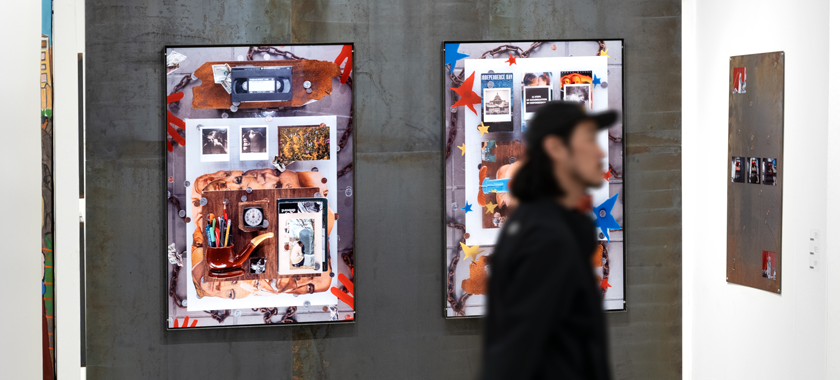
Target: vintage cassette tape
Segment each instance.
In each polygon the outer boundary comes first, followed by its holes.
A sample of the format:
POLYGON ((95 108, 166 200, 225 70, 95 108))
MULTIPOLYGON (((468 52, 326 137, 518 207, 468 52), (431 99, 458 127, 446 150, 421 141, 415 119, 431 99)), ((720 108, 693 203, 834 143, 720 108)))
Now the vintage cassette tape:
POLYGON ((264 66, 262 67, 235 67, 231 69, 231 76, 233 87, 231 98, 232 102, 256 102, 287 101, 292 100, 292 66, 264 66))

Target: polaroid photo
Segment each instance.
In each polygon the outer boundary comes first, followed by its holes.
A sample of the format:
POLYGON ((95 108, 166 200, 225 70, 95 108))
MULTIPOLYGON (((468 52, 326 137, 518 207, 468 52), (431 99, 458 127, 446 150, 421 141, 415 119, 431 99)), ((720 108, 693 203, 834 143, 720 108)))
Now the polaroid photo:
POLYGON ((267 144, 268 140, 268 125, 263 125, 259 126, 241 126, 239 137, 240 157, 240 161, 268 160, 268 148, 267 144))
POLYGON ((771 185, 775 186, 777 184, 776 180, 777 174, 777 160, 774 158, 762 158, 762 171, 761 169, 762 176, 762 183, 766 185, 771 185))
POLYGON ((484 120, 486 122, 510 122, 512 119, 511 94, 510 88, 486 88, 483 90, 484 120))
POLYGON ((568 101, 578 102, 589 109, 593 109, 593 92, 594 88, 592 85, 594 76, 593 71, 561 71, 560 76, 560 87, 562 94, 563 100, 568 101), (586 90, 581 88, 585 85, 589 85, 586 90))
POLYGON ((290 127, 282 126, 278 126, 278 160, 287 162, 298 161, 330 160, 330 127, 322 123, 316 126, 296 126, 290 127))
POLYGON ((591 100, 591 84, 566 84, 564 87, 564 101, 574 102, 578 103, 585 108, 588 109, 590 108, 591 100))
POLYGON ((229 161, 229 156, 228 133, 229 129, 227 126, 201 127, 201 142, 202 146, 201 151, 201 162, 212 162, 229 161))
POLYGON ((536 110, 542 105, 552 100, 553 95, 552 88, 552 72, 534 72, 523 74, 522 83, 522 131, 527 131, 527 121, 530 120, 536 110))
POLYGON ((730 180, 734 183, 745 183, 745 174, 744 176, 745 168, 745 157, 731 157, 730 180))
POLYGON ((481 118, 482 122, 488 127, 488 132, 492 133, 499 132, 513 132, 514 128, 513 117, 513 101, 514 73, 496 72, 480 73, 481 84, 482 106, 481 118))
POLYGON ((326 253, 327 237, 327 210, 325 198, 308 198, 304 199, 277 199, 278 209, 278 273, 282 275, 305 274, 311 274, 327 271, 327 257, 326 253))
POLYGON ((747 183, 756 184, 760 184, 760 171, 761 159, 759 158, 751 157, 748 159, 747 178, 747 183))
POLYGON ((738 93, 742 94, 747 92, 746 89, 746 81, 747 76, 745 67, 738 68, 733 68, 733 85, 732 92, 733 94, 738 93))
POLYGON ((766 251, 762 251, 762 277, 767 278, 773 280, 777 280, 777 254, 774 252, 766 251))

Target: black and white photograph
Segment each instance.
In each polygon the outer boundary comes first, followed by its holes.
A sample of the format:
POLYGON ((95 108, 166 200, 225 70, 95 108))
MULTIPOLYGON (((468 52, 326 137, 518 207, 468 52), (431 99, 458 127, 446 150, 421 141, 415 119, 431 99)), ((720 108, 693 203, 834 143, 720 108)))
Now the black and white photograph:
POLYGON ((761 176, 760 172, 761 158, 750 157, 747 170, 747 183, 756 184, 760 184, 760 180, 761 176))
POLYGON ((229 161, 228 130, 230 129, 226 126, 221 127, 201 127, 201 141, 202 145, 201 154, 201 162, 229 161))
POLYGON ((591 84, 566 84, 564 87, 564 100, 567 101, 576 102, 588 109, 590 108, 590 102, 591 98, 590 96, 591 84))
POLYGON ((511 100, 511 93, 510 88, 485 88, 483 92, 484 116, 484 121, 489 122, 510 122, 512 117, 511 100))
POLYGON ((282 275, 318 273, 326 270, 326 235, 327 218, 325 218, 326 204, 323 200, 307 199, 283 199, 277 201, 278 215, 278 225, 277 234, 279 246, 278 259, 278 273, 282 275))
POLYGON ((263 257, 257 257, 249 259, 249 273, 256 274, 263 274, 266 270, 266 266, 267 260, 263 257))
POLYGON ((745 174, 744 176, 745 168, 745 157, 732 157, 731 160, 730 174, 730 178, 731 182, 736 183, 745 183, 745 174))
POLYGON ((242 126, 240 133, 240 160, 248 161, 249 160, 268 160, 268 147, 267 142, 268 138, 267 134, 268 130, 268 126, 242 126))
POLYGON ((774 158, 762 158, 762 183, 766 185, 770 185, 775 186, 777 182, 776 183, 777 169, 777 160, 774 158))

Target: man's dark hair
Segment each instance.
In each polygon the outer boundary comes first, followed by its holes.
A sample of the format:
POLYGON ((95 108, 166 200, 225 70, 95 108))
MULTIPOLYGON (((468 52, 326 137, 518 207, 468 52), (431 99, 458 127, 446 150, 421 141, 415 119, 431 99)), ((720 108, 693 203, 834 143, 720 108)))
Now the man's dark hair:
POLYGON ((543 148, 543 142, 546 137, 551 135, 559 137, 568 148, 570 138, 579 123, 584 120, 593 120, 601 130, 615 123, 618 118, 618 113, 614 111, 606 111, 596 114, 587 114, 584 108, 577 102, 551 101, 539 107, 527 125, 527 130, 524 135, 527 147, 526 153, 527 157, 512 179, 509 187, 514 197, 524 202, 533 201, 543 198, 550 197, 556 198, 565 194, 554 174, 553 162, 543 148))
POLYGON ((528 137, 527 151, 527 157, 516 173, 512 181, 510 190, 514 196, 521 201, 526 202, 548 197, 556 198, 565 195, 554 173, 553 163, 543 147, 543 139, 549 135, 554 135, 560 137, 564 144, 568 144, 569 138, 574 128, 552 128, 558 121, 545 118, 534 117, 528 124, 528 133, 538 128, 543 129, 555 129, 556 133, 547 133, 533 143, 528 137))

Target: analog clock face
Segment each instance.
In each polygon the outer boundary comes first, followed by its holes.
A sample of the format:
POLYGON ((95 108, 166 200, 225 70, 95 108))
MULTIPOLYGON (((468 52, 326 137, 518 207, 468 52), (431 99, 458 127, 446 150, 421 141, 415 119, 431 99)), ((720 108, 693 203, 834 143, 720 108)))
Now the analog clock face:
POLYGON ((261 225, 264 218, 262 209, 256 208, 248 208, 244 213, 244 218, 245 224, 251 227, 256 227, 261 225))

